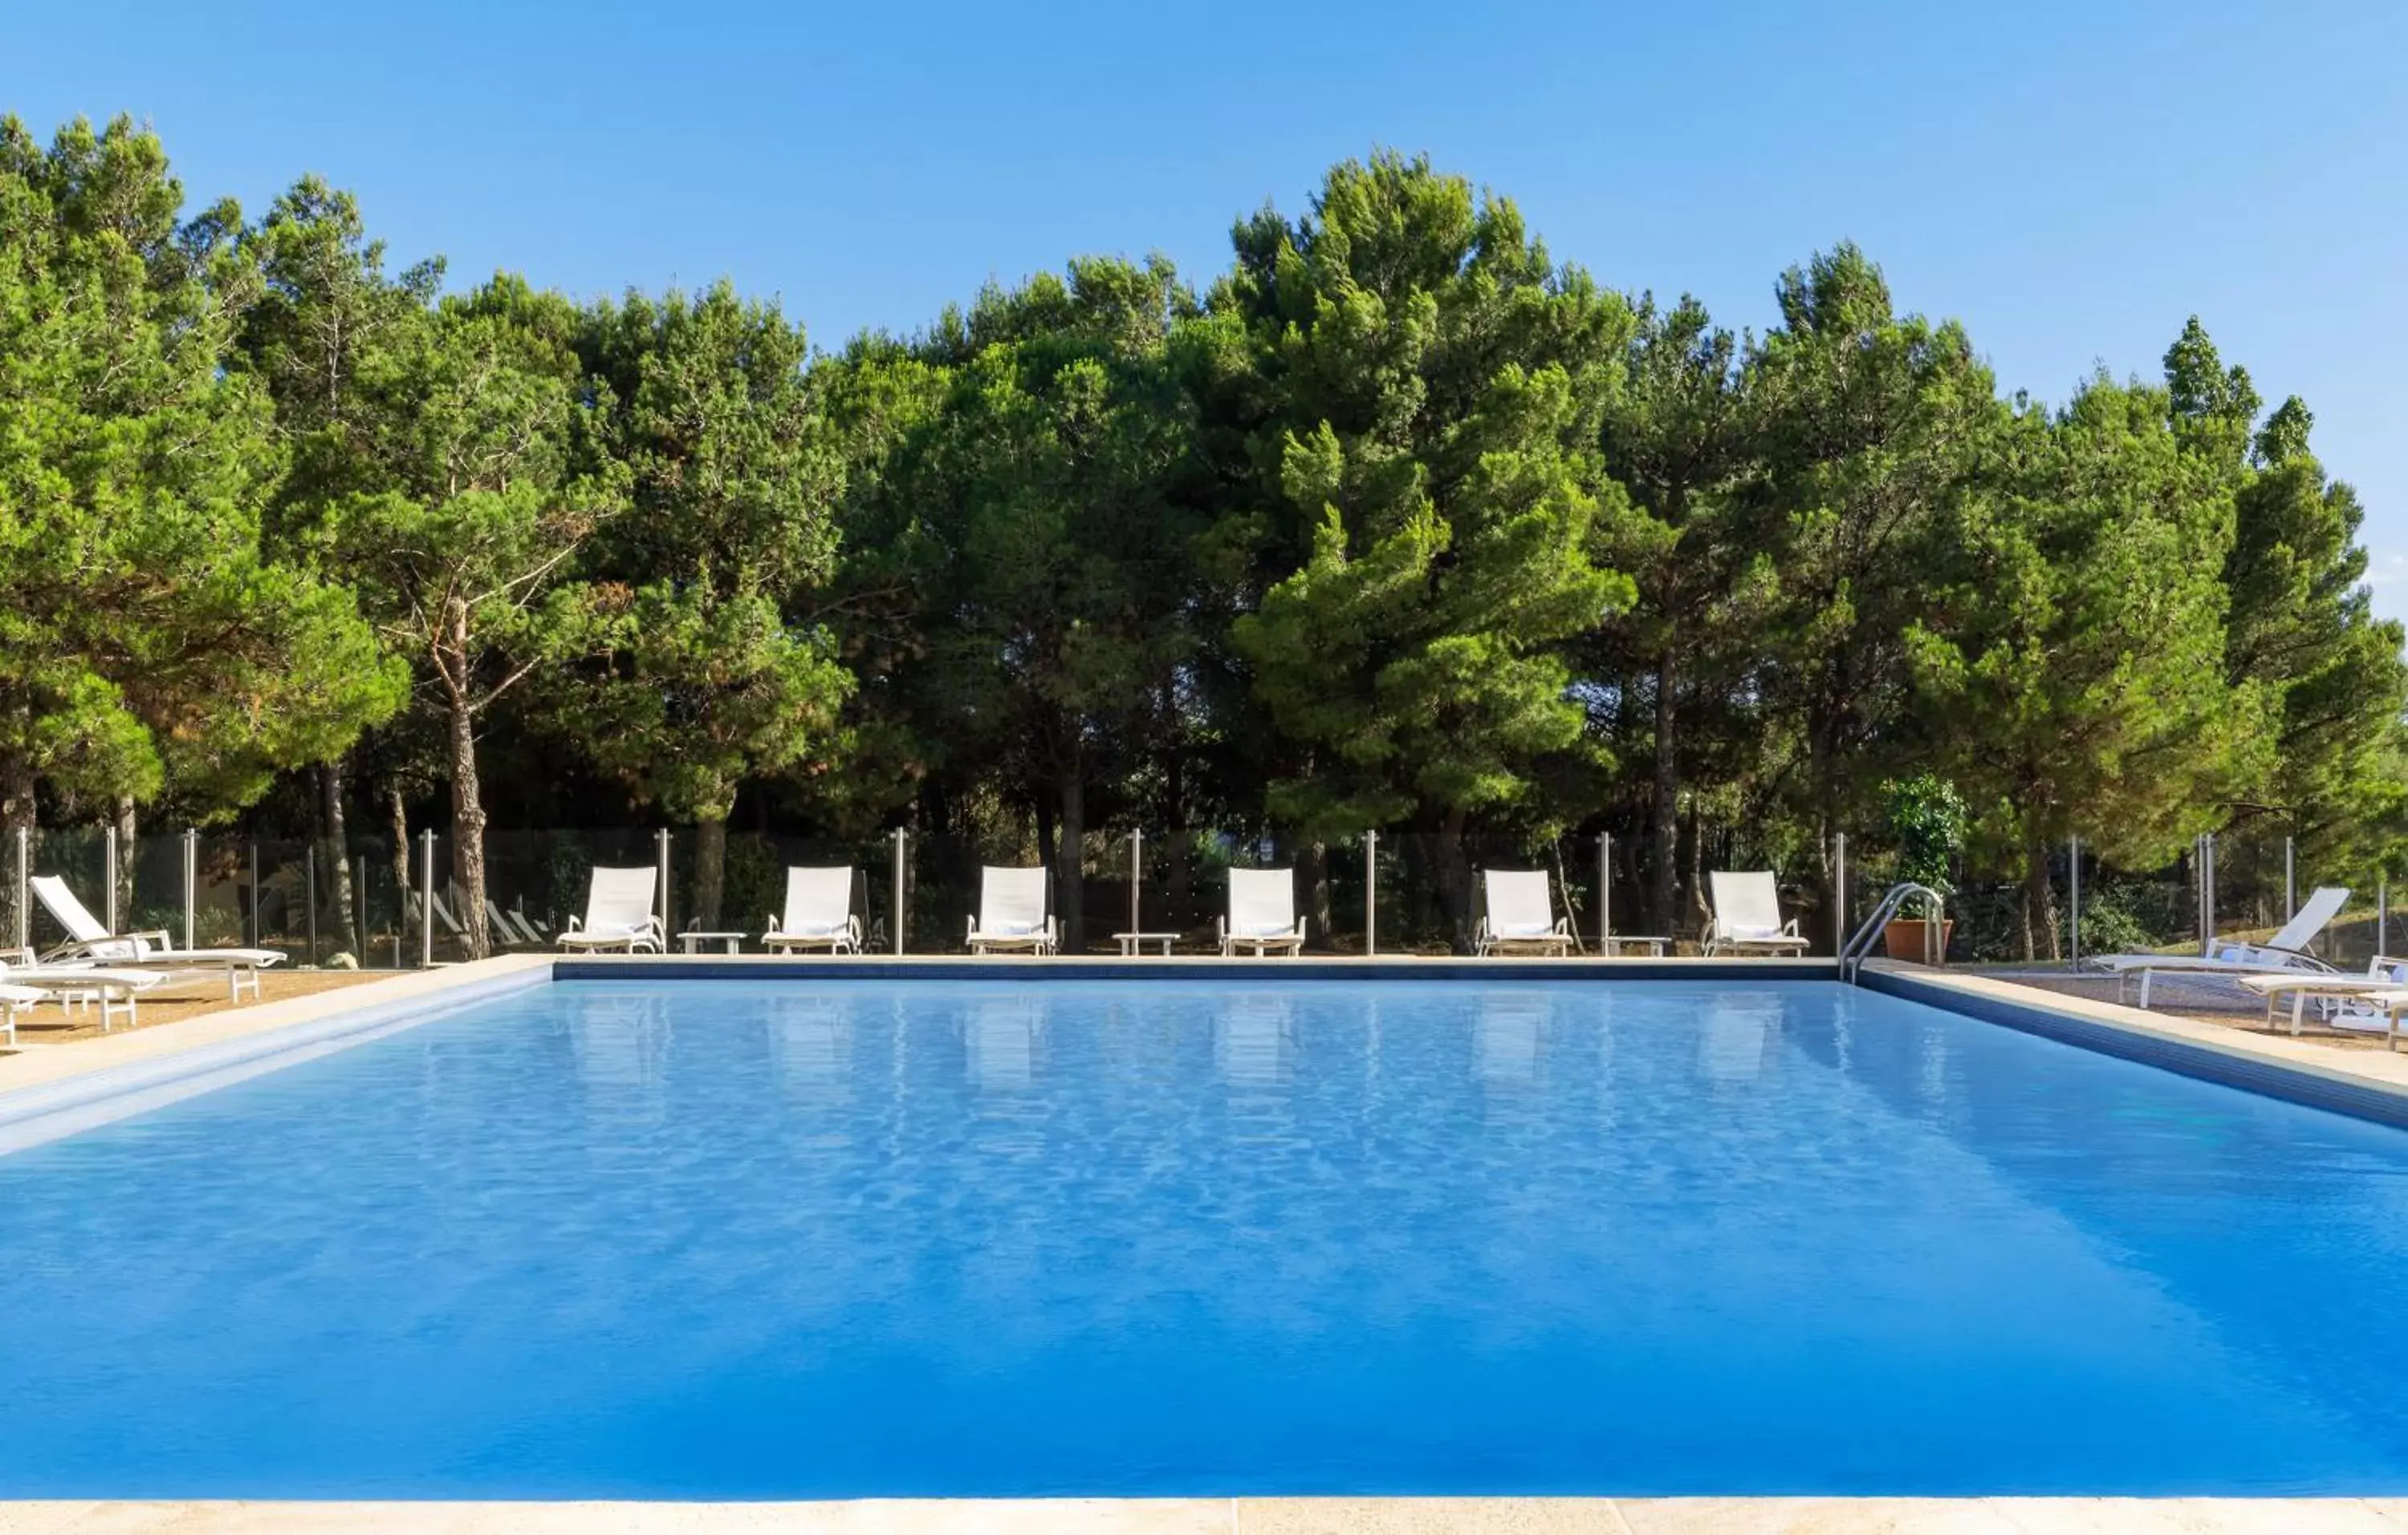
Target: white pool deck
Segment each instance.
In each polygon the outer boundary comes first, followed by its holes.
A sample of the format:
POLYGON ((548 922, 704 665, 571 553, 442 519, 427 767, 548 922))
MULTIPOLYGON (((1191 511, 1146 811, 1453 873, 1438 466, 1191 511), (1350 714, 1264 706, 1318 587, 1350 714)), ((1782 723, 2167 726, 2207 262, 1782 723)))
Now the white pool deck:
MULTIPOLYGON (((890 1499, 780 1503, 166 1501, 0 1501, 0 1535, 203 1535, 429 1531, 473 1535, 488 1532, 623 1531, 632 1535, 794 1531, 810 1535, 2408 1535, 2408 1499, 1976 1499, 1804 1498, 1503 1499, 890 1499)), ((171 1056, 394 1003, 440 1003, 448 993, 491 981, 546 976, 557 956, 538 953, 428 970, 120 1034, 23 1050, 0 1058, 0 1097, 114 1069, 163 1064, 171 1056)), ((2408 1054, 2347 1049, 2214 1026, 1974 976, 1907 968, 1921 983, 2376 1090, 2408 1099, 2408 1054)), ((1755 968, 1796 974, 1795 962, 1570 959, 1480 962, 1481 974, 1724 976, 1755 968)), ((1170 971, 1226 970, 1231 962, 1208 958, 1020 960, 911 957, 899 964, 916 971, 1061 973, 1092 967, 1170 971)), ((785 968, 764 956, 643 956, 628 964, 726 972, 785 968)), ((1467 961, 1385 957, 1312 961, 1373 973, 1465 968, 1467 961)), ((868 956, 840 962, 843 971, 869 979, 897 963, 868 956)), ((38 1410, 11 1431, 39 1433, 38 1410)), ((579 960, 611 967, 612 955, 579 960)))

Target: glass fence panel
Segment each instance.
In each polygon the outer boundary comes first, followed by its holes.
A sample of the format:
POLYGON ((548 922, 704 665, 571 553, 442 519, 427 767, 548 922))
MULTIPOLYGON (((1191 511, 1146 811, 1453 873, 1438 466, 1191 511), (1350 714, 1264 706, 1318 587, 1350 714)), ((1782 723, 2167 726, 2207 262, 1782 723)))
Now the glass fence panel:
MULTIPOLYGON (((101 829, 88 827, 39 827, 29 840, 31 877, 55 877, 95 921, 106 926, 112 909, 108 877, 108 836, 101 829)), ((28 898, 25 921, 26 943, 38 954, 46 954, 71 941, 75 936, 36 893, 28 898)))
MULTIPOLYGON (((694 826, 671 833, 671 949, 702 953, 757 952, 771 932, 812 931, 850 916, 858 926, 857 942, 864 952, 892 953, 896 919, 893 839, 850 839, 731 832, 716 839, 694 826), (790 870, 843 869, 846 894, 842 910, 786 909, 790 870)), ((807 880, 802 888, 805 898, 813 897, 821 886, 807 880)))
MULTIPOLYGON (((423 837, 396 851, 389 838, 356 834, 346 840, 154 832, 111 851, 106 827, 42 827, 22 876, 7 848, 7 896, 30 875, 55 875, 101 925, 205 946, 279 948, 294 967, 408 968, 511 951, 548 951, 587 911, 595 869, 620 867, 669 876, 653 897, 672 950, 757 952, 785 904, 790 869, 844 868, 860 949, 873 954, 963 954, 987 868, 1039 867, 1035 831, 904 837, 884 830, 857 838, 799 835, 651 828, 493 830, 485 839, 481 910, 469 911, 466 870, 452 837, 435 836, 430 882, 423 837)), ((1816 954, 1830 954, 1899 879, 1897 854, 1875 833, 1849 837, 1843 889, 1832 848, 1791 845, 1767 852, 1728 841, 1684 856, 1667 900, 1643 838, 1402 832, 1327 839, 1244 825, 1096 829, 1047 867, 1047 900, 1065 953, 1214 953, 1229 916, 1232 870, 1288 870, 1288 920, 1303 922, 1307 954, 1464 954, 1479 947, 1492 873, 1537 876, 1574 953, 1596 953, 1607 928, 1616 940, 1662 939, 1673 954, 1698 953, 1711 917, 1708 877, 1716 868, 1771 868, 1781 911, 1816 954)), ((1948 960, 2014 966, 2128 952, 2200 952, 2208 915, 2216 942, 2268 942, 2326 886, 2348 891, 2344 906, 2300 942, 2322 960, 2350 970, 2408 945, 2408 923, 2386 874, 2308 854, 2263 825, 2219 834, 2211 864, 2196 848, 2159 868, 2130 868, 2082 848, 2077 935, 2071 849, 2052 850, 2043 888, 2027 874, 1957 859, 1946 904, 1948 960)), ((66 942, 68 928, 36 902, 25 918, 30 940, 44 952, 66 942)), ((1920 933, 1911 932, 1896 954, 1922 958, 1920 933)), ((12 913, 0 910, 0 945, 14 940, 12 913)))

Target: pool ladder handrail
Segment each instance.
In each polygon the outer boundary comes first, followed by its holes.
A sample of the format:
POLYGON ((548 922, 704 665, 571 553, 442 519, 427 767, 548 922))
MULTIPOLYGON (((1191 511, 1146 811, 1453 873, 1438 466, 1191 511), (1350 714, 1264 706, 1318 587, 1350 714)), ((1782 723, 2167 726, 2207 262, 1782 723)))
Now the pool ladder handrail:
POLYGON ((1903 881, 1890 887, 1875 909, 1841 949, 1839 962, 1843 980, 1855 984, 1875 937, 1880 934, 1907 900, 1920 896, 1929 902, 1930 915, 1925 929, 1926 963, 1937 967, 1944 957, 1943 915, 1944 900, 1939 892, 1923 883, 1903 881))

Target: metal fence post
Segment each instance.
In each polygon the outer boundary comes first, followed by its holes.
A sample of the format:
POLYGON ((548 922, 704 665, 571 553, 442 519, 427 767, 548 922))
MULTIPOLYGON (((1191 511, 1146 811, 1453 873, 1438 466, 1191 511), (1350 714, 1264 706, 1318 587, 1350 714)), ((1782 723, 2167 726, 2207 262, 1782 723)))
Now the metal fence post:
POLYGON ((2077 835, 2069 838, 2070 942, 2070 963, 2078 967, 2081 956, 2081 882, 2080 840, 2077 835))
POLYGON ((899 826, 894 833, 894 877, 892 953, 900 958, 905 953, 905 931, 907 861, 906 846, 908 832, 899 826))
POLYGON ((434 909, 434 895, 432 887, 435 848, 435 834, 429 828, 421 833, 421 876, 419 896, 421 906, 421 968, 430 968, 432 963, 434 909))
POLYGON ((255 839, 249 843, 249 881, 251 899, 250 921, 251 932, 249 941, 253 948, 261 944, 263 921, 257 843, 255 839))
POLYGON ((188 951, 195 948, 197 863, 197 830, 189 825, 182 839, 182 891, 183 945, 188 951))
POLYGON ((2378 874, 2378 895, 2376 917, 2374 954, 2378 956, 2386 955, 2387 896, 2387 872, 2378 874))
POLYGON ((314 968, 319 963, 317 894, 315 861, 315 839, 305 846, 305 876, 307 905, 307 934, 310 966, 314 968))
POLYGON ((15 839, 15 948, 25 949, 30 948, 30 827, 19 826, 15 839))
POLYGON ((1142 930, 1140 897, 1142 830, 1134 828, 1130 834, 1131 881, 1129 913, 1129 930, 1134 933, 1142 930))
POLYGON ((2200 919, 2202 957, 2213 956, 2214 924, 2214 840, 2213 833, 2201 833, 2199 843, 2198 869, 2200 883, 2200 919))
POLYGON ((355 878, 353 883, 353 902, 358 949, 355 958, 361 969, 367 968, 369 960, 367 876, 367 858, 364 854, 355 857, 355 878))
POLYGON ((1848 900, 1847 838, 1845 832, 1834 832, 1833 837, 1835 849, 1834 857, 1835 915, 1834 929, 1834 954, 1840 955, 1853 935, 1848 924, 1850 915, 1848 900))
POLYGON ((115 935, 125 930, 120 919, 118 891, 120 868, 119 839, 117 826, 113 823, 105 828, 104 847, 105 882, 104 918, 110 935, 115 935))
POLYGON ((1611 833, 1600 832, 1598 839, 1598 932, 1600 955, 1609 954, 1611 935, 1610 898, 1611 833))
POLYGON ((2285 873, 2285 924, 2297 914, 2295 878, 2294 837, 2286 835, 2284 841, 2285 873))
POLYGON ((656 913, 660 922, 664 941, 673 929, 671 918, 672 912, 669 894, 670 873, 670 834, 666 827, 656 830, 656 884, 657 888, 656 913))
POLYGON ((1376 850, 1379 833, 1374 829, 1367 831, 1365 842, 1366 893, 1366 957, 1376 957, 1376 850))

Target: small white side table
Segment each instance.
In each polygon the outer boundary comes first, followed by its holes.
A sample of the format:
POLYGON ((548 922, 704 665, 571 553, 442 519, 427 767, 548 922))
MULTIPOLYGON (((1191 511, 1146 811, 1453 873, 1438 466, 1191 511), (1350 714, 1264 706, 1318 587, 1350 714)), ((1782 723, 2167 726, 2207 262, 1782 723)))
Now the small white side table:
POLYGON ((724 945, 724 953, 730 954, 739 954, 741 942, 747 935, 738 932, 687 930, 677 935, 686 954, 691 955, 701 953, 704 945, 715 942, 724 945))
POLYGON ((1140 956, 1146 945, 1155 945, 1160 955, 1170 956, 1173 943, 1182 935, 1171 932, 1119 931, 1112 935, 1123 957, 1140 956))
POLYGON ((1663 957, 1670 940, 1662 937, 1611 934, 1600 940, 1601 953, 1608 958, 1621 957, 1626 946, 1642 948, 1649 957, 1663 957))

